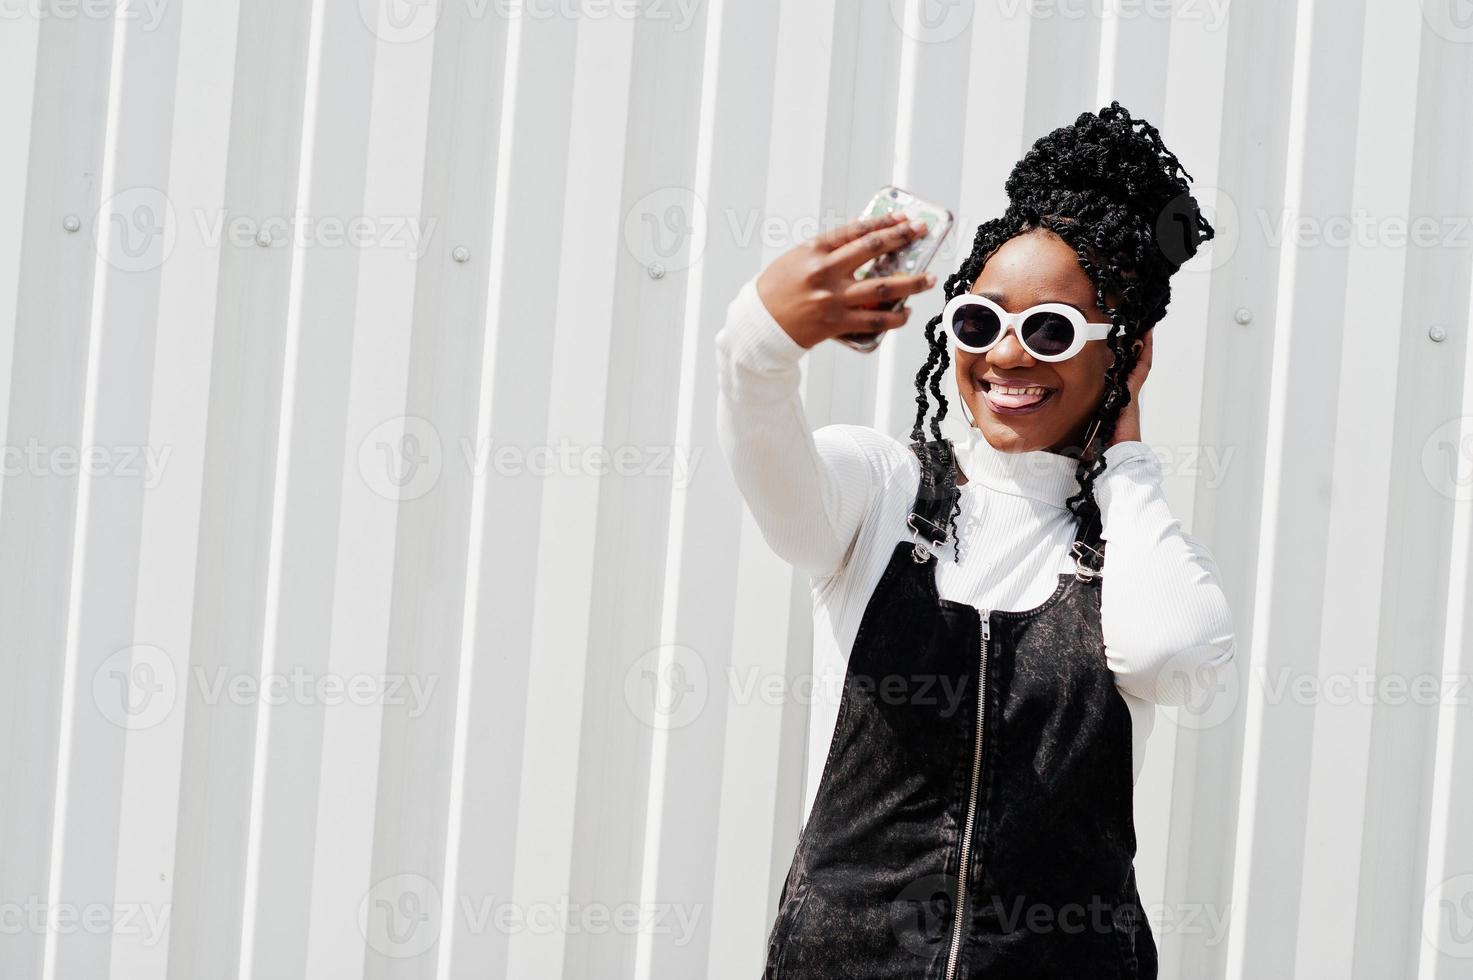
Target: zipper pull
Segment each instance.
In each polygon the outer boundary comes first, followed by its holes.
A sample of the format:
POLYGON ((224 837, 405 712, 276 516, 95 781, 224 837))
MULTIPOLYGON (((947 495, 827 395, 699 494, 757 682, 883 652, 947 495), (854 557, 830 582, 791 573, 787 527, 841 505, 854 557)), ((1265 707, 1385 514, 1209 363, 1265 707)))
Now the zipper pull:
POLYGON ((986 640, 990 639, 990 614, 991 610, 984 608, 981 612, 981 618, 982 638, 986 640))

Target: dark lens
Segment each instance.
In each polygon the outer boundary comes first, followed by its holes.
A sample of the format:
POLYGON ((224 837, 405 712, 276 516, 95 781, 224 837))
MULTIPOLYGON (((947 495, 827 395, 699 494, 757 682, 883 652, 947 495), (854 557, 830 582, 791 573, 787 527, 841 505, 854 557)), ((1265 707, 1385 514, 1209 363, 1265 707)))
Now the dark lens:
POLYGON ((1021 332, 1027 346, 1037 353, 1050 356, 1060 354, 1069 349, 1074 340, 1075 332, 1073 323, 1064 315, 1052 312, 1042 312, 1033 314, 1026 318, 1022 325, 1021 332))
POLYGON ((992 342, 997 336, 1000 324, 996 314, 989 308, 979 305, 965 305, 958 308, 953 317, 953 331, 961 345, 973 347, 982 347, 992 342))

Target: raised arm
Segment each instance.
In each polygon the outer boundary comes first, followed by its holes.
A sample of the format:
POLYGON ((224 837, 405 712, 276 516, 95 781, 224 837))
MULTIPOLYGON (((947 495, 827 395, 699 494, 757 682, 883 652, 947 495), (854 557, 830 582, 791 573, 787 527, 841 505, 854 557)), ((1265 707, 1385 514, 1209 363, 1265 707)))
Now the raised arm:
POLYGON ((812 433, 799 396, 800 360, 806 349, 796 343, 767 312, 755 290, 755 280, 748 280, 730 305, 725 324, 715 338, 718 373, 717 433, 741 493, 766 541, 780 557, 817 578, 831 575, 843 565, 881 474, 852 425, 830 425, 812 433))
POLYGON ((854 223, 804 243, 777 259, 757 277, 744 284, 728 308, 726 321, 716 337, 718 440, 742 494, 764 538, 778 555, 814 577, 828 577, 843 567, 874 493, 894 464, 895 440, 860 425, 831 425, 812 432, 799 395, 802 355, 821 340, 842 333, 891 329, 905 323, 909 309, 893 312, 863 308, 869 303, 911 295, 935 281, 925 276, 895 276, 856 282, 852 270, 868 258, 895 249, 921 232, 886 218, 854 223))
POLYGON ((1095 497, 1101 508, 1101 533, 1106 542, 1101 613, 1107 660, 1122 691, 1162 705, 1201 704, 1223 683, 1222 673, 1231 668, 1235 642, 1232 614, 1219 581, 1217 565, 1201 543, 1184 532, 1172 515, 1163 492, 1161 464, 1149 446, 1141 441, 1120 441, 1105 451, 1107 467, 1095 483, 1095 497))

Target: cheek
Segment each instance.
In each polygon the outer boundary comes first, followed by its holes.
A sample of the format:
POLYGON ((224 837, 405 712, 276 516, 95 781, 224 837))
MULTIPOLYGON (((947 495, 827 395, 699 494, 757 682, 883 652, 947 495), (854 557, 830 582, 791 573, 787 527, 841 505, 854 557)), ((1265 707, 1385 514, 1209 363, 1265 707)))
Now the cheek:
POLYGON ((955 366, 955 378, 961 391, 965 393, 970 389, 969 380, 978 359, 984 356, 953 348, 951 353, 955 366))
POLYGON ((1113 362, 1113 356, 1107 348, 1103 348, 1098 352, 1088 356, 1082 355, 1060 365, 1060 374, 1066 385, 1097 396, 1103 392, 1107 373, 1113 362))
POLYGON ((1099 358, 1076 358, 1077 363, 1071 362, 1061 365, 1059 373, 1064 387, 1064 401, 1077 412, 1086 413, 1092 412, 1102 399, 1105 389, 1106 361, 1099 358))

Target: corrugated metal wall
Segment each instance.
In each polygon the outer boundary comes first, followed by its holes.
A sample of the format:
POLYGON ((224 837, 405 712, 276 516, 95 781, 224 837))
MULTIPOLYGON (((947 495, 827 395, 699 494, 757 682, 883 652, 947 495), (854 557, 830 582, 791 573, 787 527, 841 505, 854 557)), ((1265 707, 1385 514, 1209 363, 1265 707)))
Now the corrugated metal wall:
MULTIPOLYGON (((1160 712, 1137 794, 1141 886, 1169 977, 1473 977, 1473 719, 1469 692, 1473 381, 1467 341, 1473 202, 1473 13, 1463 0, 853 0, 127 0, 16 0, 0 23, 0 410, 7 457, 0 493, 0 639, 5 750, 0 757, 0 974, 17 978, 755 977, 800 818, 806 703, 764 683, 802 678, 810 632, 807 585, 770 554, 744 513, 715 442, 712 339, 737 285, 789 245, 853 214, 889 180, 954 205, 960 228, 936 268, 953 269, 976 224, 1001 210, 1004 175, 1034 137, 1114 98, 1160 126, 1216 219, 1220 238, 1179 275, 1144 400, 1146 438, 1162 451, 1177 516, 1213 549, 1238 615, 1240 677, 1206 711, 1160 712)), ((903 431, 922 340, 914 329, 867 358, 829 344, 806 360, 805 398, 814 425, 855 420, 903 431)))

